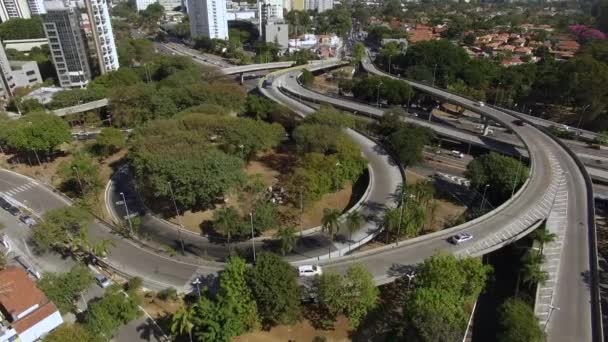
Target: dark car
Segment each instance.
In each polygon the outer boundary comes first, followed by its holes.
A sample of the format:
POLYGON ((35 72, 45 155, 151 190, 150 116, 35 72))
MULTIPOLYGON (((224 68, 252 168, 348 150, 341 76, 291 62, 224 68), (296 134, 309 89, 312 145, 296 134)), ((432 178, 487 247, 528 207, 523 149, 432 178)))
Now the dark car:
POLYGON ((8 209, 13 206, 12 205, 2 197, 0 197, 0 207, 5 210, 9 210, 8 209))
POLYGON ((525 126, 526 124, 526 122, 522 120, 517 119, 519 120, 514 120, 513 123, 518 126, 525 126))
POLYGON ((14 216, 17 216, 21 214, 21 213, 20 209, 14 206, 9 207, 11 208, 6 209, 8 212, 14 216))

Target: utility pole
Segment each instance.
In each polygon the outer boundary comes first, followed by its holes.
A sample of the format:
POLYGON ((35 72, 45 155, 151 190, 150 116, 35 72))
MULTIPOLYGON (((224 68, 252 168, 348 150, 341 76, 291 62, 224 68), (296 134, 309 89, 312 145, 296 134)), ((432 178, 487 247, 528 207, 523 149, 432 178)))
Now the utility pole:
POLYGON ((250 218, 251 228, 252 246, 253 254, 253 258, 254 264, 256 260, 255 241, 254 231, 253 216, 253 212, 250 212, 250 218))
POLYGON ((181 229, 183 229, 183 226, 178 208, 176 202, 174 194, 172 188, 171 182, 168 182, 168 184, 170 192, 174 206, 179 224, 178 229, 178 236, 180 240, 182 252, 183 256, 185 253, 184 241, 183 241, 181 229))
POLYGON ((135 235, 133 233, 132 221, 131 223, 130 215, 125 197, 124 192, 120 192, 121 197, 122 196, 124 207, 125 205, 126 214, 130 230, 131 236, 135 235))

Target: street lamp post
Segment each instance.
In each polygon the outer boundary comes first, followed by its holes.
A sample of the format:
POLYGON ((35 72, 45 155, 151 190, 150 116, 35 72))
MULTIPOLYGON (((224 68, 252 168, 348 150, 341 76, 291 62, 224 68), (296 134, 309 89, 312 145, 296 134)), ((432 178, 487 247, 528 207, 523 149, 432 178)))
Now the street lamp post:
POLYGON ((197 276, 195 280, 194 280, 192 284, 196 286, 197 292, 199 298, 201 297, 200 286, 201 282, 198 276, 197 276))
POLYGON ((182 252, 183 255, 185 255, 185 250, 184 243, 181 230, 183 226, 180 215, 172 188, 171 182, 168 182, 168 184, 170 192, 174 206, 179 224, 178 229, 178 236, 180 240, 182 252))
POLYGON ((254 231, 253 216, 253 212, 251 212, 249 213, 250 219, 251 228, 252 246, 253 254, 253 258, 254 264, 256 260, 255 241, 254 231))
POLYGON ((498 102, 497 101, 500 88, 501 84, 501 82, 499 82, 496 89, 495 98, 494 105, 496 106, 498 102))
POLYGON ((480 206, 480 210, 483 211, 485 202, 486 194, 487 189, 491 186, 488 184, 486 184, 484 188, 483 194, 482 197, 482 201, 480 206))
POLYGON ((436 86, 435 85, 435 80, 436 74, 437 64, 435 64, 434 67, 433 72, 433 76, 432 87, 436 86))
POLYGON ((415 271, 411 271, 407 273, 406 276, 408 279, 408 289, 410 288, 411 282, 413 278, 415 278, 416 275, 415 271))
POLYGON ((380 87, 384 84, 381 82, 379 82, 377 86, 377 107, 379 107, 379 95, 380 87))
MULTIPOLYGON (((338 175, 339 177, 338 171, 341 164, 340 162, 336 162, 335 166, 336 166, 335 180, 336 182, 336 196, 339 190, 339 182, 338 175)), ((339 207, 337 195, 336 197, 336 208, 338 208, 339 207)))
POLYGON ((124 192, 120 192, 120 194, 122 197, 126 212, 127 220, 129 224, 130 232, 132 236, 134 235, 133 232, 132 221, 131 223, 130 215, 127 204, 124 192))

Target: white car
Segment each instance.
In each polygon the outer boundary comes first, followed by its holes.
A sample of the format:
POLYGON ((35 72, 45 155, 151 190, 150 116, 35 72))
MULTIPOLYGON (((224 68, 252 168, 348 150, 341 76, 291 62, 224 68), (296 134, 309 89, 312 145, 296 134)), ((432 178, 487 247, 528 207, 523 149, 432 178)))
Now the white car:
POLYGON ((320 266, 314 265, 303 265, 298 267, 298 272, 300 277, 308 277, 318 275, 322 275, 322 269, 320 266))
POLYGON ((449 238, 449 241, 454 244, 457 245, 473 239, 473 237, 471 234, 463 233, 459 233, 449 238))
POLYGON ((464 154, 461 152, 456 150, 452 150, 451 152, 450 150, 450 155, 454 157, 462 159, 463 157, 464 159, 464 154))
POLYGON ((485 105, 486 104, 482 101, 479 101, 475 104, 480 107, 484 107, 485 105))
POLYGON ((97 274, 96 276, 95 274, 95 279, 98 285, 102 288, 106 288, 112 284, 112 281, 105 276, 101 274, 97 274))

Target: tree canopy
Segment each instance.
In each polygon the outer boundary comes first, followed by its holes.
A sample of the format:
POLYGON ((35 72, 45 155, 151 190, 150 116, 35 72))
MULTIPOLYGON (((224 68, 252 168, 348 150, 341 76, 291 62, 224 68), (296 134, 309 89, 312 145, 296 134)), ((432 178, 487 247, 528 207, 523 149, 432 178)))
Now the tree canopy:
POLYGON ((267 252, 261 252, 257 256, 255 265, 250 270, 248 274, 248 283, 257 306, 261 320, 265 325, 288 324, 292 324, 299 318, 300 310, 299 306, 300 298, 300 293, 296 273, 291 265, 278 256, 267 252))
POLYGON ((87 267, 79 265, 75 265, 68 273, 45 273, 37 285, 56 306, 62 314, 75 310, 75 303, 79 298, 81 292, 88 288, 93 282, 93 276, 87 267))
POLYGON ((71 137, 69 126, 62 118, 53 115, 40 113, 33 113, 24 116, 18 120, 9 122, 6 131, 0 132, 5 137, 0 137, 0 140, 5 140, 9 146, 21 152, 28 152, 49 154, 55 151, 60 144, 70 141, 71 137))
POLYGON ((471 187, 481 193, 488 184, 487 195, 492 203, 497 204, 509 198, 513 192, 517 190, 526 180, 529 172, 528 168, 516 159, 506 156, 491 152, 478 157, 468 164, 465 176, 471 180, 471 187))
POLYGON ((509 298, 499 307, 499 321, 501 329, 497 337, 497 341, 502 342, 542 342, 546 339, 545 335, 540 326, 531 306, 520 299, 514 298, 509 298))

